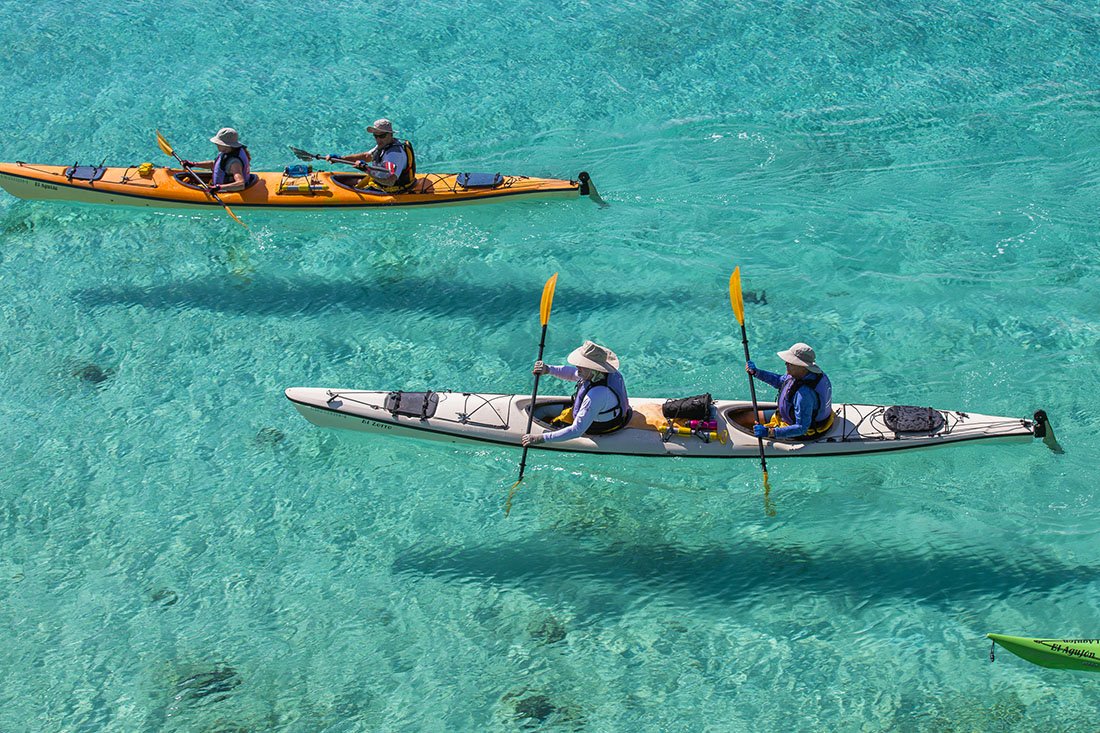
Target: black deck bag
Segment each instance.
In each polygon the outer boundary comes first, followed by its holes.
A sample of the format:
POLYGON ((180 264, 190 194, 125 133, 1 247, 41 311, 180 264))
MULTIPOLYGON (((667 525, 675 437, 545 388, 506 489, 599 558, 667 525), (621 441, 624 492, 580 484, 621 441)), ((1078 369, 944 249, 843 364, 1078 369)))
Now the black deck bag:
POLYGON ((692 420, 705 420, 709 418, 713 400, 709 392, 705 394, 679 399, 670 399, 665 402, 662 407, 663 416, 667 419, 692 420))
POLYGON ((945 422, 942 412, 929 407, 909 406, 891 406, 885 409, 883 418, 887 427, 897 433, 907 432, 936 433, 944 427, 945 422))
POLYGON ((384 408, 395 416, 399 415, 424 419, 434 417, 438 403, 438 394, 430 391, 426 392, 405 392, 397 391, 388 393, 385 399, 384 408))

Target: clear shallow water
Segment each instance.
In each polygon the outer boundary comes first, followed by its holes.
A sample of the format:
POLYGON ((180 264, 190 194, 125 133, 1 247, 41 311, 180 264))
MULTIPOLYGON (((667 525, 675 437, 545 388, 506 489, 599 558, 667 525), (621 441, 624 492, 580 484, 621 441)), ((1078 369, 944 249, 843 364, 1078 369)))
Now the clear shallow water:
POLYGON ((582 201, 335 216, 249 214, 250 233, 223 217, 0 200, 2 500, 0 728, 7 730, 946 730, 1090 730, 1098 700, 1092 676, 1043 670, 1003 653, 989 666, 984 632, 1097 637, 1096 465, 1098 144, 1100 22, 1089 4, 839 4, 414 5, 389 10, 344 3, 306 12, 258 2, 239 9, 188 0, 172 8, 53 4, 0 6, 0 84, 10 118, 0 160, 164 162, 151 133, 158 126, 182 154, 199 158, 217 127, 236 124, 261 169, 293 163, 284 146, 346 151, 361 143, 363 124, 386 113, 414 137, 422 170, 474 169, 567 176, 589 169, 611 208, 582 201), (747 305, 751 344, 761 363, 796 339, 813 343, 844 400, 930 404, 1021 416, 1046 407, 1068 452, 1054 457, 1041 446, 976 446, 890 457, 772 462, 776 518, 764 516, 757 465, 533 455, 511 518, 500 511, 519 454, 323 432, 300 419, 280 392, 291 385, 529 391, 541 283, 560 271, 547 352, 559 358, 585 337, 618 350, 635 395, 746 394, 725 284, 733 265, 768 303, 747 305), (395 49, 374 33, 383 21, 402 27, 395 49))

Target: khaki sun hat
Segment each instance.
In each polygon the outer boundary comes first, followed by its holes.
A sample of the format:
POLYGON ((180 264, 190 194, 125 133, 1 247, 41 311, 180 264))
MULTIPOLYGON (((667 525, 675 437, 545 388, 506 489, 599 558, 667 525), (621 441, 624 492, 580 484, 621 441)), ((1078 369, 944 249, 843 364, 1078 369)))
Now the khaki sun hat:
POLYGON ((619 365, 619 359, 612 351, 591 341, 585 341, 582 345, 568 355, 567 360, 572 365, 596 370, 605 373, 617 372, 619 365))
POLYGON ((382 134, 386 133, 390 134, 394 134, 393 123, 388 119, 382 118, 377 120, 371 125, 367 127, 367 131, 372 134, 382 134))
POLYGON ((219 145, 236 148, 244 146, 239 141, 238 132, 232 128, 227 127, 219 130, 215 136, 210 138, 210 142, 219 145))
POLYGON ((822 373, 822 369, 815 364, 816 355, 814 349, 807 344, 799 342, 794 344, 786 351, 777 352, 777 354, 784 362, 804 367, 814 373, 822 373))

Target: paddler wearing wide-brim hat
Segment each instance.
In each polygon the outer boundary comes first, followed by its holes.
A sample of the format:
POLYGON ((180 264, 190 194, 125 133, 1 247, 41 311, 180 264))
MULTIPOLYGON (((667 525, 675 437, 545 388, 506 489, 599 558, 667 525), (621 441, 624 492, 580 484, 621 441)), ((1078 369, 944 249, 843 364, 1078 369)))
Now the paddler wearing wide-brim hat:
POLYGON ((812 437, 828 430, 833 421, 831 381, 816 362, 816 352, 807 343, 794 343, 789 349, 776 353, 786 366, 786 373, 782 375, 757 368, 751 360, 746 362, 746 371, 755 378, 779 390, 778 405, 768 424, 754 424, 754 435, 761 438, 788 439, 799 437, 812 437))
POLYGON ((368 151, 347 155, 332 154, 325 156, 326 161, 335 158, 356 162, 358 168, 367 172, 368 179, 360 184, 360 188, 368 186, 390 193, 399 193, 411 189, 415 183, 415 155, 410 141, 398 139, 392 121, 382 117, 365 129, 374 137, 375 146, 368 151))
POLYGON ((226 127, 221 129, 209 140, 217 147, 219 154, 212 160, 194 162, 187 160, 180 161, 185 167, 210 169, 212 173, 209 188, 215 192, 231 192, 240 191, 247 187, 250 174, 250 156, 247 148, 240 141, 237 129, 226 127))
POLYGON ((578 382, 572 402, 553 423, 554 427, 563 426, 555 430, 524 435, 521 442, 525 446, 546 442, 558 442, 585 435, 607 434, 622 428, 628 423, 632 414, 624 378, 619 370, 620 360, 613 351, 592 341, 586 341, 567 356, 567 365, 555 366, 536 361, 532 370, 535 375, 547 374, 564 380, 578 382))

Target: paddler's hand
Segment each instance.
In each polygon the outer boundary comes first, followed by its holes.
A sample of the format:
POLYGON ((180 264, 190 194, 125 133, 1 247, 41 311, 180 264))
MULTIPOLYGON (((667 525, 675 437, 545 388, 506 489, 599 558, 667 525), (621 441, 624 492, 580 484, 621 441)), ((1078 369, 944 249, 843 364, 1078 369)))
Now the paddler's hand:
POLYGON ((195 166, 195 162, 185 159, 180 161, 182 166, 186 168, 195 166))
POLYGON ((208 190, 213 193, 218 193, 221 189, 221 184, 212 184, 208 186, 208 190))
POLYGON ((757 369, 753 361, 749 360, 746 363, 745 369, 748 374, 755 376, 757 369))
POLYGON ((540 361, 536 361, 533 366, 532 373, 535 375, 539 375, 548 374, 550 370, 548 366, 544 362, 540 361))
POLYGON ((753 429, 754 436, 758 438, 765 438, 769 437, 769 428, 761 424, 754 424, 753 429))
POLYGON ((545 442, 544 436, 539 434, 524 434, 521 439, 521 443, 523 447, 527 447, 545 442))
POLYGON ((368 167, 367 163, 363 161, 358 161, 354 163, 356 168, 362 171, 367 171, 368 167))

